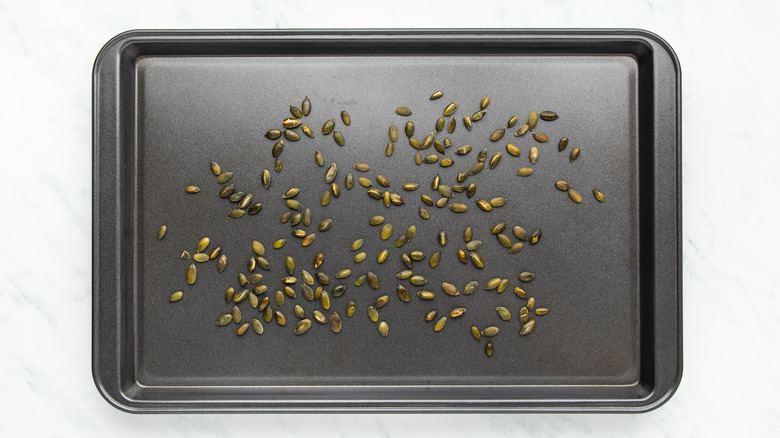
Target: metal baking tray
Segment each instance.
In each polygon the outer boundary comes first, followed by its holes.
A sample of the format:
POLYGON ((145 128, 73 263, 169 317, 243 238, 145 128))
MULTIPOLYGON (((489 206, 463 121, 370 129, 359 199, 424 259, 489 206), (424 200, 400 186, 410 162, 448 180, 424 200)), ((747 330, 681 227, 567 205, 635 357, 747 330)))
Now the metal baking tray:
MULTIPOLYGON (((96 58, 93 75, 93 375, 97 388, 110 404, 128 412, 370 412, 638 412, 650 410, 669 400, 680 381, 682 366, 681 301, 680 67, 672 48, 655 34, 640 30, 397 30, 291 31, 130 31, 110 40, 96 58), (331 301, 345 323, 339 335, 316 323, 302 336, 293 335, 293 304, 302 304, 309 318, 317 305, 299 296, 284 303, 288 326, 267 323, 263 334, 236 335, 236 326, 216 327, 217 316, 231 312, 223 293, 246 269, 253 239, 265 244, 272 270, 263 272, 269 295, 280 289, 285 255, 310 272, 315 253, 325 253, 325 273, 351 267, 353 274, 326 287, 345 283, 348 292, 331 301), (454 195, 469 208, 464 214, 429 206, 430 220, 418 216, 422 194, 437 195, 429 186, 436 173, 451 187, 458 172, 473 165, 481 149, 504 154, 499 166, 468 178, 477 184, 476 196, 454 195), (451 101, 458 101, 456 131, 437 134, 437 141, 449 136, 455 144, 441 156, 455 159, 455 165, 417 164, 402 128, 408 119, 416 123, 415 137, 422 140, 451 101), (272 141, 263 137, 308 96, 313 109, 302 121, 314 129, 315 137, 286 142, 281 173, 273 172, 272 141), (208 168, 212 159, 236 175, 229 181, 264 204, 259 214, 232 220, 226 214, 234 205, 218 196, 219 185, 208 168), (316 242, 305 248, 279 217, 287 209, 280 195, 289 187, 301 187, 297 199, 311 208, 316 242), (194 286, 184 282, 189 261, 178 257, 205 235, 228 256, 228 269, 220 275, 212 262, 198 264, 200 275, 194 286), (499 221, 543 231, 541 242, 510 256, 489 231, 499 221), (358 185, 347 191, 343 181, 349 171, 356 177, 386 175, 406 204, 387 208, 358 185), (394 276, 404 268, 400 256, 412 250, 443 251, 441 264, 432 270, 426 260, 413 266, 430 283, 418 288, 394 276), (560 117, 535 129, 550 135, 547 144, 512 135, 531 111, 554 110, 560 117), (526 302, 512 292, 518 285, 551 313, 537 317, 534 332, 522 337, 517 312, 526 302), (469 280, 484 282, 493 277, 509 278, 509 289, 450 297, 441 291, 443 280, 462 288, 469 280), (485 269, 458 261, 465 226, 473 226, 485 269), (336 162, 341 195, 322 208, 325 168, 336 162), (385 293, 391 302, 378 312, 389 325, 389 336, 382 338, 365 309, 385 293), (436 308, 442 316, 458 306, 468 310, 438 333, 422 316, 436 308), (486 339, 474 340, 470 326, 499 326, 492 357, 485 355, 486 339), (381 214, 396 226, 391 239, 383 242, 367 219, 381 214), (491 98, 485 117, 466 131, 461 117, 476 112, 484 95, 491 98), (516 176, 534 145, 541 151, 531 177, 516 176), (347 139, 342 147, 319 131, 330 118, 347 139), (476 207, 475 200, 506 196, 506 205, 486 213, 476 207), (379 290, 353 284, 357 276, 371 270, 381 279, 379 290), (563 178, 585 198, 579 205, 553 186, 563 178), (498 143, 488 138, 514 114, 521 119, 498 143), (350 243, 359 236, 366 239, 364 263, 354 263, 350 243), (412 223, 418 228, 414 240, 397 249, 394 240, 412 223), (390 123, 401 131, 392 158, 385 155, 390 123), (396 284, 404 283, 413 295, 410 304, 396 298, 396 284), (267 191, 259 181, 262 169, 271 170, 272 185, 267 191), (513 313, 510 322, 498 319, 495 308, 504 305, 513 313), (335 225, 326 232, 316 232, 316 224, 327 216, 335 225), (518 274, 528 270, 537 276, 531 283, 519 283, 518 274), (431 302, 413 296, 423 288, 436 293, 431 302), (441 248, 435 238, 441 229, 449 234, 448 244, 441 248), (349 299, 358 305, 353 318, 343 315, 349 299), (365 175, 351 168, 358 161, 372 165, 365 175), (184 291, 184 299, 169 304, 168 297, 175 290, 184 291), (475 147, 467 156, 453 154, 464 143, 475 147), (419 182, 419 191, 403 192, 403 182, 419 182), (375 254, 389 248, 389 260, 378 265, 375 254), (399 105, 413 109, 409 118, 394 113, 399 105), (315 165, 314 150, 324 153, 325 167, 315 165), (521 156, 508 155, 506 143, 518 145, 521 156), (570 138, 567 150, 558 153, 558 138, 570 138), (594 200, 593 187, 607 195, 604 204, 594 200), (340 110, 351 113, 351 126, 340 122, 340 110), (270 249, 278 238, 289 239, 284 249, 270 249), (192 183, 203 190, 194 196, 183 189, 192 183), (573 163, 568 154, 575 146, 583 151, 573 163), (166 223, 167 235, 158 241, 157 228, 166 223), (444 90, 442 99, 428 100, 435 90, 444 90)), ((262 317, 244 301, 244 319, 262 317)))

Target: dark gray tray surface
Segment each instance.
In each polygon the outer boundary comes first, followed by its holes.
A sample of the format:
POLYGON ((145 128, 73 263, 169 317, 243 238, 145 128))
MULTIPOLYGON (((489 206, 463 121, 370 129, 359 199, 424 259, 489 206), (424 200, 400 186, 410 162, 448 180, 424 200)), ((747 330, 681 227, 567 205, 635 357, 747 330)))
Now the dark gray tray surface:
MULTIPOLYGON (((331 47, 332 53, 301 50, 305 56, 245 56, 246 47, 221 34, 130 34, 120 37, 130 41, 132 64, 118 62, 128 72, 112 78, 96 64, 96 259, 103 244, 117 248, 120 283, 108 290, 97 283, 110 272, 102 258, 96 264, 96 304, 112 300, 120 309, 114 319, 96 314, 96 380, 115 381, 125 391, 114 403, 130 410, 320 410, 334 397, 350 409, 403 409, 423 403, 436 410, 465 406, 477 410, 648 408, 663 398, 677 377, 680 357, 658 356, 660 346, 677 353, 680 333, 676 326, 656 332, 658 322, 678 323, 677 234, 664 234, 660 217, 674 230, 679 220, 675 156, 670 167, 659 168, 657 160, 678 150, 677 132, 649 131, 646 119, 655 117, 653 105, 663 104, 675 111, 662 122, 677 127, 676 91, 648 86, 647 71, 666 59, 655 54, 650 60, 640 52, 610 53, 594 44, 590 54, 557 49, 528 54, 511 47, 486 55, 438 54, 395 53, 395 39, 361 42, 361 33, 331 47), (345 322, 339 335, 316 323, 305 336, 294 336, 293 305, 302 304, 308 316, 318 306, 299 297, 284 304, 287 327, 265 322, 265 334, 234 335, 237 325, 215 327, 217 315, 231 312, 222 295, 246 269, 253 239, 265 244, 273 270, 261 271, 270 296, 280 287, 285 255, 313 274, 313 255, 323 251, 327 259, 320 270, 332 276, 341 268, 352 268, 352 277, 329 284, 346 284, 348 293, 331 301, 345 322), (431 206, 428 222, 418 216, 421 193, 438 198, 429 185, 436 173, 451 187, 458 172, 473 165, 482 148, 504 154, 498 167, 468 178, 478 186, 475 197, 455 196, 470 208, 463 215, 431 206), (445 155, 457 163, 446 170, 437 164, 416 166, 402 126, 408 119, 416 123, 416 137, 422 140, 450 101, 459 101, 456 132, 437 134, 455 142, 445 155), (302 121, 315 130, 316 138, 285 143, 282 173, 273 172, 272 142, 262 134, 276 127, 306 95, 312 100, 312 113, 302 121), (217 195, 220 186, 208 169, 211 159, 236 175, 230 182, 264 204, 261 213, 233 220, 226 215, 235 205, 217 195), (297 199, 312 210, 315 244, 305 249, 278 216, 288 210, 280 196, 289 187, 301 187, 297 199), (197 284, 187 286, 184 273, 191 262, 178 259, 183 248, 191 252, 205 235, 229 257, 228 269, 219 275, 213 262, 200 264, 197 284), (498 221, 544 231, 541 243, 509 256, 488 230, 498 221), (407 204, 388 208, 367 196, 362 186, 344 189, 344 176, 350 172, 356 177, 385 175, 407 204), (417 249, 442 252, 442 263, 432 270, 425 259, 413 269, 430 280, 420 288, 394 277, 403 267, 399 254, 417 249), (103 85, 125 97, 115 131, 123 133, 120 142, 99 141, 109 115, 100 111, 103 85), (517 311, 526 303, 511 292, 519 285, 551 312, 538 318, 533 334, 520 338, 517 311), (555 110, 561 118, 536 128, 550 136, 548 144, 511 136, 530 111, 555 110), (443 280, 461 287, 471 280, 485 281, 494 277, 510 278, 510 287, 502 294, 480 290, 470 296, 448 297, 440 289, 443 280), (481 271, 456 259, 465 225, 473 225, 487 267, 481 271), (366 315, 366 306, 385 293, 391 301, 379 314, 390 326, 390 336, 384 339, 366 315), (422 315, 434 308, 443 316, 456 307, 467 307, 467 313, 436 334, 422 315), (320 207, 326 167, 337 162, 341 196, 320 207), (494 357, 485 357, 485 343, 471 338, 470 326, 499 325, 494 357), (403 303, 394 294, 397 283, 436 292, 435 300, 403 303), (483 96, 492 97, 485 118, 467 132, 461 118, 476 111, 483 96), (367 219, 379 213, 395 226, 392 238, 383 242, 367 219), (343 148, 319 132, 323 123, 333 117, 347 141, 343 148), (530 178, 517 177, 531 146, 539 147, 541 157, 530 178), (354 287, 355 277, 370 270, 380 275, 382 288, 354 287), (485 214, 473 200, 505 195, 508 204, 485 214), (515 114, 522 120, 495 144, 488 135, 515 114), (585 197, 578 205, 552 184, 564 178, 585 197), (367 260, 355 265, 349 243, 364 236, 367 260), (400 249, 393 245, 397 235, 414 223, 418 236, 400 249), (391 121, 400 131, 392 158, 384 155, 391 121), (666 259, 663 279, 656 274, 659 239, 666 259), (499 304, 512 310, 513 320, 504 323, 495 314, 499 304), (329 232, 318 232, 315 225, 327 216, 335 222, 329 232), (338 50, 351 44, 378 52, 370 55, 338 50), (533 282, 521 285, 516 276, 526 270, 538 275, 533 282), (260 170, 272 171, 271 189, 262 188, 260 170), (101 361, 101 349, 116 349, 116 362, 101 361), (453 151, 462 144, 474 145, 472 153, 459 158, 453 151), (511 157, 504 148, 508 141, 522 149, 521 157, 511 157), (607 203, 598 203, 590 193, 595 186, 607 195, 607 203), (390 249, 388 261, 378 266, 374 258, 381 249, 390 249), (365 175, 350 168, 355 161, 372 164, 365 175), (234 51, 212 54, 209 44, 225 44, 234 51), (418 182, 422 188, 412 193, 400 189, 403 182, 418 182), (174 290, 184 290, 184 299, 172 304, 166 300, 174 290), (359 308, 351 319, 343 315, 349 299, 359 308), (345 127, 338 118, 341 110, 350 111, 352 124, 345 127), (197 195, 185 194, 183 187, 194 183, 203 190, 197 195), (571 138, 566 152, 556 152, 561 136, 571 138), (435 237, 443 228, 450 242, 441 248, 435 237), (410 106, 412 117, 395 115, 396 106, 410 106), (570 164, 568 151, 580 146, 582 155, 570 164), (325 167, 314 164, 314 150, 324 153, 325 167), (289 241, 282 250, 270 248, 279 237, 289 241), (113 242, 101 230, 122 229, 113 242), (445 97, 431 102, 427 96, 441 88, 445 97), (155 230, 164 223, 169 230, 159 241, 155 230), (119 173, 110 172, 118 158, 119 173)), ((583 35, 542 33, 535 38, 562 43, 583 35)), ((488 42, 508 35, 465 33, 458 38, 488 42)), ((631 38, 658 45, 646 35, 629 33, 612 44, 615 49, 631 38)), ((297 35, 237 35, 260 43, 297 35)), ((245 320, 263 317, 246 302, 240 304, 245 320)), ((508 40, 516 44, 531 36, 521 33, 508 40)), ((432 34, 429 46, 435 48, 442 35, 432 34)), ((678 78, 672 75, 664 85, 674 87, 678 78)))

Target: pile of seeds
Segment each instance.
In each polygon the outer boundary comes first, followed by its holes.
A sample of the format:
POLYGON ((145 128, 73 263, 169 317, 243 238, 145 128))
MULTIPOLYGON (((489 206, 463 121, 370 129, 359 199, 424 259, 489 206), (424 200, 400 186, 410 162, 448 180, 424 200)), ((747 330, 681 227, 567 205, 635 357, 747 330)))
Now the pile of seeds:
MULTIPOLYGON (((485 97, 459 120, 455 114, 464 107, 455 100, 443 106, 442 115, 435 119, 433 131, 420 133, 419 127, 409 120, 401 125, 417 166, 438 164, 442 169, 457 165, 462 167, 454 181, 446 181, 438 174, 430 181, 393 181, 380 173, 369 179, 370 163, 352 162, 351 169, 358 173, 357 183, 376 204, 376 213, 369 220, 364 235, 349 243, 353 262, 328 273, 321 269, 327 255, 313 250, 310 261, 303 262, 287 255, 283 266, 272 266, 266 255, 265 241, 275 251, 284 249, 287 238, 267 235, 246 242, 246 270, 238 273, 237 284, 228 285, 220 295, 227 305, 225 311, 215 314, 216 326, 223 327, 236 324, 236 335, 243 336, 250 327, 259 335, 264 334, 264 324, 288 325, 283 306, 291 304, 295 320, 291 332, 298 337, 306 334, 314 323, 327 326, 337 335, 347 322, 338 311, 343 308, 345 318, 353 318, 357 309, 356 300, 347 298, 347 278, 358 289, 365 284, 374 291, 394 286, 399 302, 430 302, 443 293, 445 297, 468 296, 479 290, 500 294, 509 288, 516 275, 518 283, 512 287, 516 301, 495 307, 495 318, 484 321, 483 326, 462 327, 463 334, 479 341, 486 337, 485 354, 490 358, 494 351, 494 339, 500 333, 500 321, 520 320, 519 337, 531 334, 539 318, 551 310, 536 305, 536 299, 524 289, 536 278, 532 272, 520 272, 488 279, 483 285, 474 280, 460 286, 441 279, 427 278, 419 273, 420 262, 435 270, 447 253, 443 252, 450 241, 446 230, 440 230, 434 240, 430 235, 422 245, 430 245, 431 250, 415 248, 404 253, 402 248, 417 238, 417 226, 413 224, 393 225, 380 213, 382 208, 416 208, 420 220, 429 220, 432 214, 463 214, 476 205, 478 214, 487 214, 506 205, 508 201, 504 196, 478 197, 476 175, 497 168, 502 162, 502 151, 490 154, 486 148, 472 155, 475 148, 469 143, 455 147, 452 157, 446 152, 456 144, 448 135, 454 135, 460 124, 470 132, 476 123, 488 123, 490 97, 485 97), (363 248, 371 228, 380 230, 373 235, 382 241, 394 240, 402 266, 394 278, 383 278, 363 266, 367 259, 383 265, 392 255, 388 248, 370 256, 363 248), (264 284, 264 274, 273 270, 286 272, 279 285, 264 284), (398 183, 404 194, 422 191, 418 203, 389 188, 398 183), (303 299, 315 307, 308 313, 301 304, 303 299)), ((483 229, 467 226, 462 230, 463 241, 451 255, 470 269, 484 269, 486 264, 479 251, 484 245, 498 245, 511 255, 541 242, 542 230, 534 227, 530 234, 522 224, 499 221, 483 229), (496 243, 482 239, 494 235, 496 243)), ((266 190, 265 202, 283 202, 287 209, 278 220, 291 225, 293 234, 303 248, 312 245, 318 234, 340 226, 331 217, 314 218, 310 207, 299 201, 299 187, 282 188, 278 195, 271 192, 271 171, 263 169, 258 172, 259 181, 266 190), (316 223, 316 232, 307 228, 316 223)), ((551 139, 540 128, 560 118, 554 111, 531 111, 518 129, 519 116, 514 115, 483 140, 495 143, 501 141, 509 130, 518 139, 528 134, 537 143, 529 147, 528 161, 518 168, 517 177, 532 178, 535 164, 540 160, 540 146, 551 139)), ((305 136, 313 139, 319 136, 302 121, 312 112, 312 103, 307 96, 299 107, 290 106, 290 116, 265 133, 276 173, 281 172, 285 141, 298 142, 305 136)), ((218 197, 231 201, 227 216, 235 219, 261 213, 262 203, 230 182, 234 175, 212 160, 209 167, 219 186, 218 197)), ((199 266, 215 259, 218 274, 225 272, 228 260, 221 247, 210 247, 210 238, 204 237, 197 242, 192 255, 185 248, 179 258, 192 261, 184 275, 187 285, 195 285, 199 266)), ((336 178, 340 167, 334 162, 325 167, 325 154, 317 149, 313 155, 316 166, 324 169, 323 180, 326 187, 319 199, 324 208, 342 193, 336 178)), ((429 309, 420 312, 420 318, 432 323, 432 333, 439 333, 469 310, 465 307, 456 307, 449 310, 429 309)), ((396 299, 384 293, 365 307, 365 314, 383 338, 391 335, 389 322, 382 319, 381 310, 396 299)), ((349 113, 342 111, 339 116, 328 119, 320 130, 322 136, 331 136, 338 148, 347 145, 343 132, 353 123, 349 113)), ((391 122, 388 128, 389 142, 385 148, 385 157, 394 157, 399 139, 399 128, 391 122)), ((584 202, 582 195, 562 179, 553 185, 577 204, 584 202)), ((342 187, 351 191, 355 185, 355 174, 347 172, 342 187)), ((509 142, 505 148, 510 157, 521 157, 521 148, 509 142)), ((569 151, 567 162, 572 165, 582 152, 578 146, 569 151)), ((395 114, 408 119, 413 113, 409 107, 397 107, 395 114)), ((186 297, 180 289, 169 296, 169 302, 178 302, 186 297)), ((569 137, 558 140, 558 154, 568 149, 569 137)), ((605 203, 605 194, 593 187, 592 192, 597 202, 605 203)), ((201 193, 199 186, 188 185, 184 192, 194 195, 201 193)), ((158 239, 164 239, 168 226, 162 225, 157 232, 158 239)), ((444 97, 444 91, 436 91, 428 98, 433 101, 444 97)), ((354 224, 343 224, 345 230, 354 230, 354 224)))

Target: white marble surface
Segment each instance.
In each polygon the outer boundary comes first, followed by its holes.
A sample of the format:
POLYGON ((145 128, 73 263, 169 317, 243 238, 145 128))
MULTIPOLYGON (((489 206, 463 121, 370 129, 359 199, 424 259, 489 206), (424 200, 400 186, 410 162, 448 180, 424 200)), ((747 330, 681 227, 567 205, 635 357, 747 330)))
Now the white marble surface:
POLYGON ((372 10, 366 2, 234 1, 230 7, 207 1, 0 1, 0 144, 3 152, 0 233, 0 436, 233 436, 255 434, 271 436, 688 436, 776 436, 780 430, 780 365, 776 335, 780 330, 780 271, 777 267, 777 138, 774 131, 779 119, 776 46, 780 43, 778 3, 771 1, 550 1, 384 2, 372 10), (90 373, 91 251, 91 73, 93 60, 103 44, 117 33, 133 28, 287 28, 291 27, 638 27, 657 32, 676 49, 683 69, 684 275, 684 377, 677 394, 662 408, 643 415, 178 415, 132 416, 110 407, 95 390, 90 373))

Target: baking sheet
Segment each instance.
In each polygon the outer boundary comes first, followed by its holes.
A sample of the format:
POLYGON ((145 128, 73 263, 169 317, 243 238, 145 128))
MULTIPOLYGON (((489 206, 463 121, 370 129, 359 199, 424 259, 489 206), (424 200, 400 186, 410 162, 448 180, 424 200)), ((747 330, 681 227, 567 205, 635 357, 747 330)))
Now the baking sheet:
MULTIPOLYGON (((681 365, 679 318, 679 110, 676 60, 653 35, 637 31, 565 32, 354 32, 131 32, 108 44, 95 63, 95 268, 94 374, 101 392, 117 406, 134 412, 220 410, 242 411, 355 410, 515 411, 534 410, 646 410, 665 400, 676 385, 681 365), (305 336, 294 336, 292 306, 300 303, 309 314, 316 306, 299 297, 284 304, 287 327, 265 324, 265 334, 234 335, 236 326, 215 327, 216 316, 231 311, 222 294, 246 268, 253 239, 265 243, 273 270, 263 273, 271 295, 281 287, 284 257, 289 255, 311 273, 314 254, 327 254, 322 269, 332 277, 338 269, 352 268, 353 276, 330 284, 347 284, 347 294, 331 301, 344 320, 344 330, 338 336, 316 323, 305 336), (475 198, 455 197, 470 207, 464 215, 430 206, 431 220, 423 221, 417 214, 421 193, 431 194, 430 179, 437 173, 451 186, 458 171, 473 165, 482 148, 504 153, 499 167, 468 178, 479 186, 475 198), (402 127, 408 119, 416 123, 418 139, 431 131, 445 104, 458 100, 458 128, 449 136, 455 145, 444 153, 457 163, 446 170, 437 164, 416 166, 402 127), (334 226, 305 249, 278 218, 286 209, 280 194, 293 185, 302 189, 297 198, 312 209, 314 232, 321 218, 333 218, 334 226), (308 95, 313 112, 303 120, 317 135, 284 145, 282 173, 273 172, 272 141, 262 137, 308 95), (487 138, 512 116, 550 109, 559 113, 559 120, 539 124, 552 141, 539 145, 529 135, 492 142, 487 138), (213 160, 235 175, 231 182, 264 204, 260 214, 231 220, 226 214, 234 205, 217 195, 219 187, 207 164, 213 160), (228 269, 220 275, 212 263, 202 264, 197 284, 188 287, 183 277, 189 262, 177 256, 206 235, 229 256, 228 269), (544 231, 541 243, 509 256, 488 230, 498 221, 544 231), (342 186, 347 171, 359 176, 385 175, 407 204, 386 208, 357 185, 350 191, 342 186), (423 261, 414 268, 430 280, 424 288, 394 278, 403 267, 401 252, 442 250, 442 263, 433 270, 423 261), (551 313, 538 318, 533 334, 520 338, 517 311, 525 303, 511 292, 519 284, 551 313), (471 296, 446 297, 438 285, 445 280, 458 286, 495 277, 510 278, 510 287, 502 294, 480 290, 471 296), (486 266, 482 271, 456 261, 465 225, 473 225, 486 266), (349 110, 353 124, 336 128, 347 138, 343 148, 318 131, 324 121, 339 117, 340 110, 349 110), (436 334, 422 316, 433 308, 446 315, 454 307, 467 307, 467 313, 436 334), (379 314, 390 326, 390 336, 382 338, 364 308, 385 293, 392 300, 379 314), (341 196, 320 207, 326 166, 337 162, 341 196), (397 283, 437 292, 435 300, 401 303, 394 294, 397 283), (499 325, 493 357, 484 355, 486 340, 475 341, 469 326, 499 325), (367 220, 378 213, 395 225, 394 238, 384 242, 367 220), (483 96, 492 97, 485 118, 466 132, 461 116, 475 112, 483 96), (540 147, 541 157, 530 178, 516 176, 531 146, 540 147), (561 178, 570 182, 586 199, 577 205, 552 185, 561 178), (356 276, 369 270, 380 275, 380 290, 352 285, 356 276), (485 214, 473 200, 505 195, 508 204, 485 214), (353 264, 349 242, 364 236, 367 261, 353 264), (401 128, 393 157, 384 156, 390 122, 401 128), (399 233, 414 223, 418 237, 399 249, 393 243, 399 233), (499 321, 494 308, 502 304, 514 313, 511 322, 499 321), (272 187, 266 191, 259 180, 262 168, 272 171, 272 187), (535 272, 537 279, 524 285, 516 279, 521 271, 535 272), (475 150, 461 158, 452 153, 461 144, 472 144, 475 150), (372 170, 364 175, 350 168, 354 162, 369 162, 372 170), (385 247, 391 251, 387 262, 378 266, 373 258, 385 247), (357 314, 347 319, 343 310, 349 300, 357 302, 357 314), (186 297, 173 305, 166 300, 172 291, 183 290, 186 297), (508 141, 521 148, 521 157, 511 157, 504 148, 508 141), (435 234, 446 229, 450 243, 439 248, 435 234), (589 192, 597 186, 608 199, 600 205, 589 192), (418 192, 403 192, 402 182, 421 183, 418 192), (198 195, 187 195, 182 188, 192 183, 203 189, 198 195), (556 152, 558 138, 571 138, 566 152, 556 152), (580 146, 583 155, 569 164, 568 151, 580 146), (412 117, 395 115, 396 106, 410 106, 412 117), (315 149, 325 155, 325 168, 313 163, 315 149), (159 241, 155 230, 164 222, 170 231, 159 241), (277 238, 289 239, 284 249, 269 249, 277 238), (431 102, 427 96, 440 88, 445 97, 431 102)), ((242 302, 244 315, 262 318, 242 302)))

